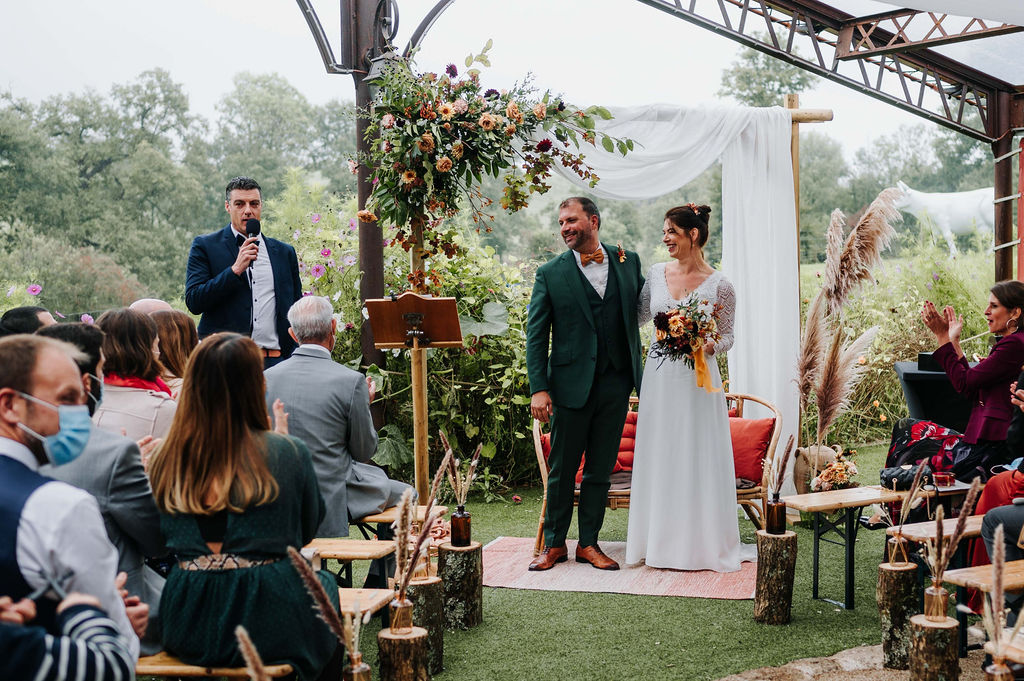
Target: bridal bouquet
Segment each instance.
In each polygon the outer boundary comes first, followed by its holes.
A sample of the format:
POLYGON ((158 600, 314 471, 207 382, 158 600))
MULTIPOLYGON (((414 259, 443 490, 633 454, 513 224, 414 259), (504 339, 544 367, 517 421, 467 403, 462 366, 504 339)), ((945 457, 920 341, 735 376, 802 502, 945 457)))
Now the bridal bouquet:
POLYGON ((703 349, 706 343, 720 340, 717 324, 717 318, 722 306, 717 303, 709 309, 708 302, 691 297, 677 308, 664 312, 659 312, 654 316, 655 340, 650 352, 651 357, 664 360, 682 361, 697 373, 697 385, 709 392, 717 392, 712 383, 703 349))

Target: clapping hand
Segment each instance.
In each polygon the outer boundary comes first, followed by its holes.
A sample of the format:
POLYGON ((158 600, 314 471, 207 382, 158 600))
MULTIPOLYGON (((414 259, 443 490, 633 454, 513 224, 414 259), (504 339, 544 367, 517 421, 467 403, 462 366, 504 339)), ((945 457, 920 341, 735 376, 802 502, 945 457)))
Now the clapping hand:
POLYGON ((284 403, 279 399, 276 398, 272 406, 274 426, 274 432, 285 435, 289 434, 288 425, 288 420, 289 414, 284 411, 284 403))
POLYGON ((24 598, 15 603, 9 596, 2 596, 0 599, 0 622, 4 622, 22 625, 36 617, 36 609, 35 602, 28 598, 24 598))
POLYGON ((149 608, 148 604, 141 602, 141 599, 136 595, 129 595, 128 591, 124 588, 128 575, 124 572, 119 572, 115 579, 115 587, 118 591, 124 602, 127 616, 134 631, 139 638, 143 637, 148 626, 149 608))

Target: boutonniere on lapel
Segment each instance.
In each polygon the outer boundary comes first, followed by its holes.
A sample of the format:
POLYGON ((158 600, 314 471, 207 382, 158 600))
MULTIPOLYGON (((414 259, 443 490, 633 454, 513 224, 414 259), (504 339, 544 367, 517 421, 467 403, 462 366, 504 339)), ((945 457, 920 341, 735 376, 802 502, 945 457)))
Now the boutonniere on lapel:
POLYGON ((622 263, 626 261, 626 255, 624 250, 622 247, 621 242, 617 242, 617 257, 619 262, 622 263))

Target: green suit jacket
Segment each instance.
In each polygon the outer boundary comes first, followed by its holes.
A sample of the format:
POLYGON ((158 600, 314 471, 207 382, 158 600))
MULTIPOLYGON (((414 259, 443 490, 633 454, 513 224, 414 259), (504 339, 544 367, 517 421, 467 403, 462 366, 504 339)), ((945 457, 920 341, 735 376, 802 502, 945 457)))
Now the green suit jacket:
MULTIPOLYGON (((587 400, 596 370, 597 346, 596 327, 573 252, 567 251, 538 268, 531 298, 527 326, 527 365, 531 394, 548 390, 554 404, 580 409, 587 400)), ((638 255, 631 251, 625 251, 625 260, 620 263, 617 255, 618 249, 602 243, 608 256, 610 273, 617 277, 626 337, 633 366, 634 387, 639 391, 643 371, 637 314, 638 295, 644 283, 638 255)))

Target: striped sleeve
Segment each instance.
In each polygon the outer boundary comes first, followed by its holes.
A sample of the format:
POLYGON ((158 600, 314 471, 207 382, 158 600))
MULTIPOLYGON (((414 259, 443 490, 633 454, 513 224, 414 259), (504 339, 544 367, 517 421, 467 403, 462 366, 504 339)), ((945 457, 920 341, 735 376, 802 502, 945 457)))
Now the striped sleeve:
POLYGON ((131 681, 134 677, 133 661, 129 646, 114 624, 101 610, 80 604, 67 609, 57 618, 62 636, 54 636, 37 626, 0 625, 0 678, 39 681, 131 681))

